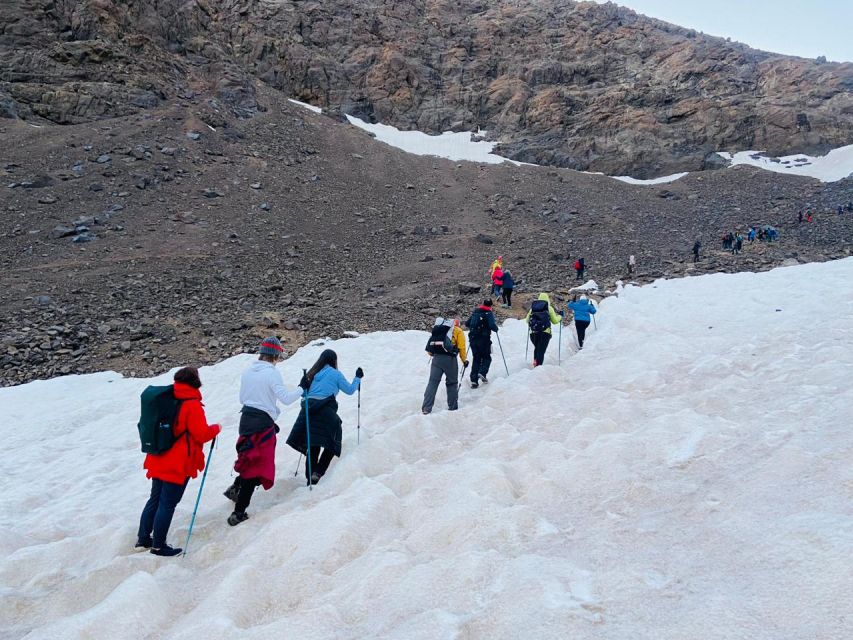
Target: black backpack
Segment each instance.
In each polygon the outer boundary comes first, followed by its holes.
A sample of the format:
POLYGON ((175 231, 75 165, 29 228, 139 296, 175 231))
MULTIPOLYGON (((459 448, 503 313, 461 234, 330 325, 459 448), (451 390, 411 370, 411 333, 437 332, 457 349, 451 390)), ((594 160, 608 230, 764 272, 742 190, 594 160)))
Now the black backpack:
POLYGON ((475 314, 475 325, 469 329, 469 338, 474 339, 484 337, 490 335, 490 329, 488 319, 486 312, 479 312, 475 314))
POLYGON ((532 333, 540 333, 545 331, 551 327, 550 316, 548 309, 548 302, 541 300, 533 301, 531 308, 531 316, 529 322, 529 326, 532 333))
POLYGON ((451 327, 444 325, 433 326, 431 335, 426 347, 426 351, 433 355, 452 355, 454 356, 458 354, 458 349, 453 345, 451 335, 451 327))
MULTIPOLYGON (((142 453, 161 454, 171 449, 177 439, 173 433, 173 429, 182 401, 174 397, 174 385, 166 386, 149 386, 141 393, 141 415, 138 425, 142 453)), ((187 430, 181 436, 185 435, 189 437, 187 430)))

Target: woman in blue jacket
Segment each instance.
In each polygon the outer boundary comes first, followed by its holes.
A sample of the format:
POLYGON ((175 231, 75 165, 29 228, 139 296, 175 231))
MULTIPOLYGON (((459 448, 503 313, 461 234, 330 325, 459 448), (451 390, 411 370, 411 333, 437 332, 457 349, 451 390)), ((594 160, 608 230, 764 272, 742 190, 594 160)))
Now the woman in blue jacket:
POLYGON ((573 312, 575 325, 578 337, 579 348, 583 348, 584 339, 586 330, 590 323, 591 318, 591 314, 595 314, 597 311, 596 307, 591 303, 586 295, 581 295, 579 300, 575 300, 568 303, 568 309, 573 312))
POLYGON ((323 351, 318 359, 300 382, 300 387, 307 390, 310 432, 310 453, 307 450, 305 402, 287 440, 287 444, 306 456, 310 455, 312 475, 308 476, 308 464, 306 464, 306 480, 315 485, 327 470, 333 458, 341 455, 342 422, 337 413, 338 404, 335 397, 340 390, 351 396, 360 386, 360 381, 364 374, 360 366, 356 371, 354 380, 350 383, 337 368, 337 353, 329 349, 323 351))

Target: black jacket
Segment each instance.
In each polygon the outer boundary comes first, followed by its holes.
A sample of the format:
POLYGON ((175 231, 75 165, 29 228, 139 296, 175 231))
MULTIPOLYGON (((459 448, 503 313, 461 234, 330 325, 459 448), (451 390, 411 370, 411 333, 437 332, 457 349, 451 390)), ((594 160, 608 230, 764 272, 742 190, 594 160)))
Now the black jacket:
POLYGON ((252 407, 244 406, 241 411, 239 427, 239 436, 247 436, 261 432, 271 427, 275 427, 275 431, 277 434, 280 430, 271 417, 266 412, 252 407))
POLYGON ((465 324, 469 329, 469 340, 472 342, 490 341, 491 332, 498 332, 498 327, 493 312, 487 307, 479 306, 472 314, 465 324), (485 330, 478 334, 477 329, 481 318, 485 318, 485 330))
MULTIPOLYGON (((321 399, 308 399, 309 408, 310 444, 312 448, 319 447, 332 450, 336 456, 340 456, 341 452, 342 430, 342 422, 337 413, 338 404, 334 395, 321 399)), ((287 444, 304 455, 307 449, 305 405, 303 400, 300 413, 295 422, 287 440, 287 444)))

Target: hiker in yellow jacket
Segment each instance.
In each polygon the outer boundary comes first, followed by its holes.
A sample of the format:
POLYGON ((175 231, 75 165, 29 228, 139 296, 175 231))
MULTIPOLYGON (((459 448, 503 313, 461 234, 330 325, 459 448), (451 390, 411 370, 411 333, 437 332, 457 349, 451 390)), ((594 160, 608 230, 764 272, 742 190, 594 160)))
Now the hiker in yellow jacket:
POLYGON ((562 323, 562 313, 558 314, 551 304, 549 294, 542 292, 532 306, 526 317, 529 328, 530 339, 534 347, 534 367, 544 364, 544 357, 552 335, 551 325, 562 323))
POLYGON ((431 358, 430 375, 422 406, 422 414, 427 415, 433 410, 437 389, 444 376, 447 393, 448 409, 452 411, 458 409, 458 366, 456 360, 457 353, 463 364, 467 366, 467 349, 464 334, 458 325, 458 321, 437 317, 425 349, 431 358))

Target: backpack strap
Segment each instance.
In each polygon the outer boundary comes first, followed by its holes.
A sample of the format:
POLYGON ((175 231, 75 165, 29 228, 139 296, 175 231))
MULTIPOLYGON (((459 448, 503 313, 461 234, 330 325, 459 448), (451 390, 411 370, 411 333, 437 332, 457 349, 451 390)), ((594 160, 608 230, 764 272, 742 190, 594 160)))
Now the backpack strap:
MULTIPOLYGON (((186 436, 187 452, 187 456, 189 457, 191 453, 190 448, 190 438, 189 429, 185 427, 185 430, 180 434, 176 436, 176 441, 180 438, 186 436)), ((183 404, 184 404, 184 400, 176 399, 176 404, 175 423, 172 428, 177 424, 183 404)))

